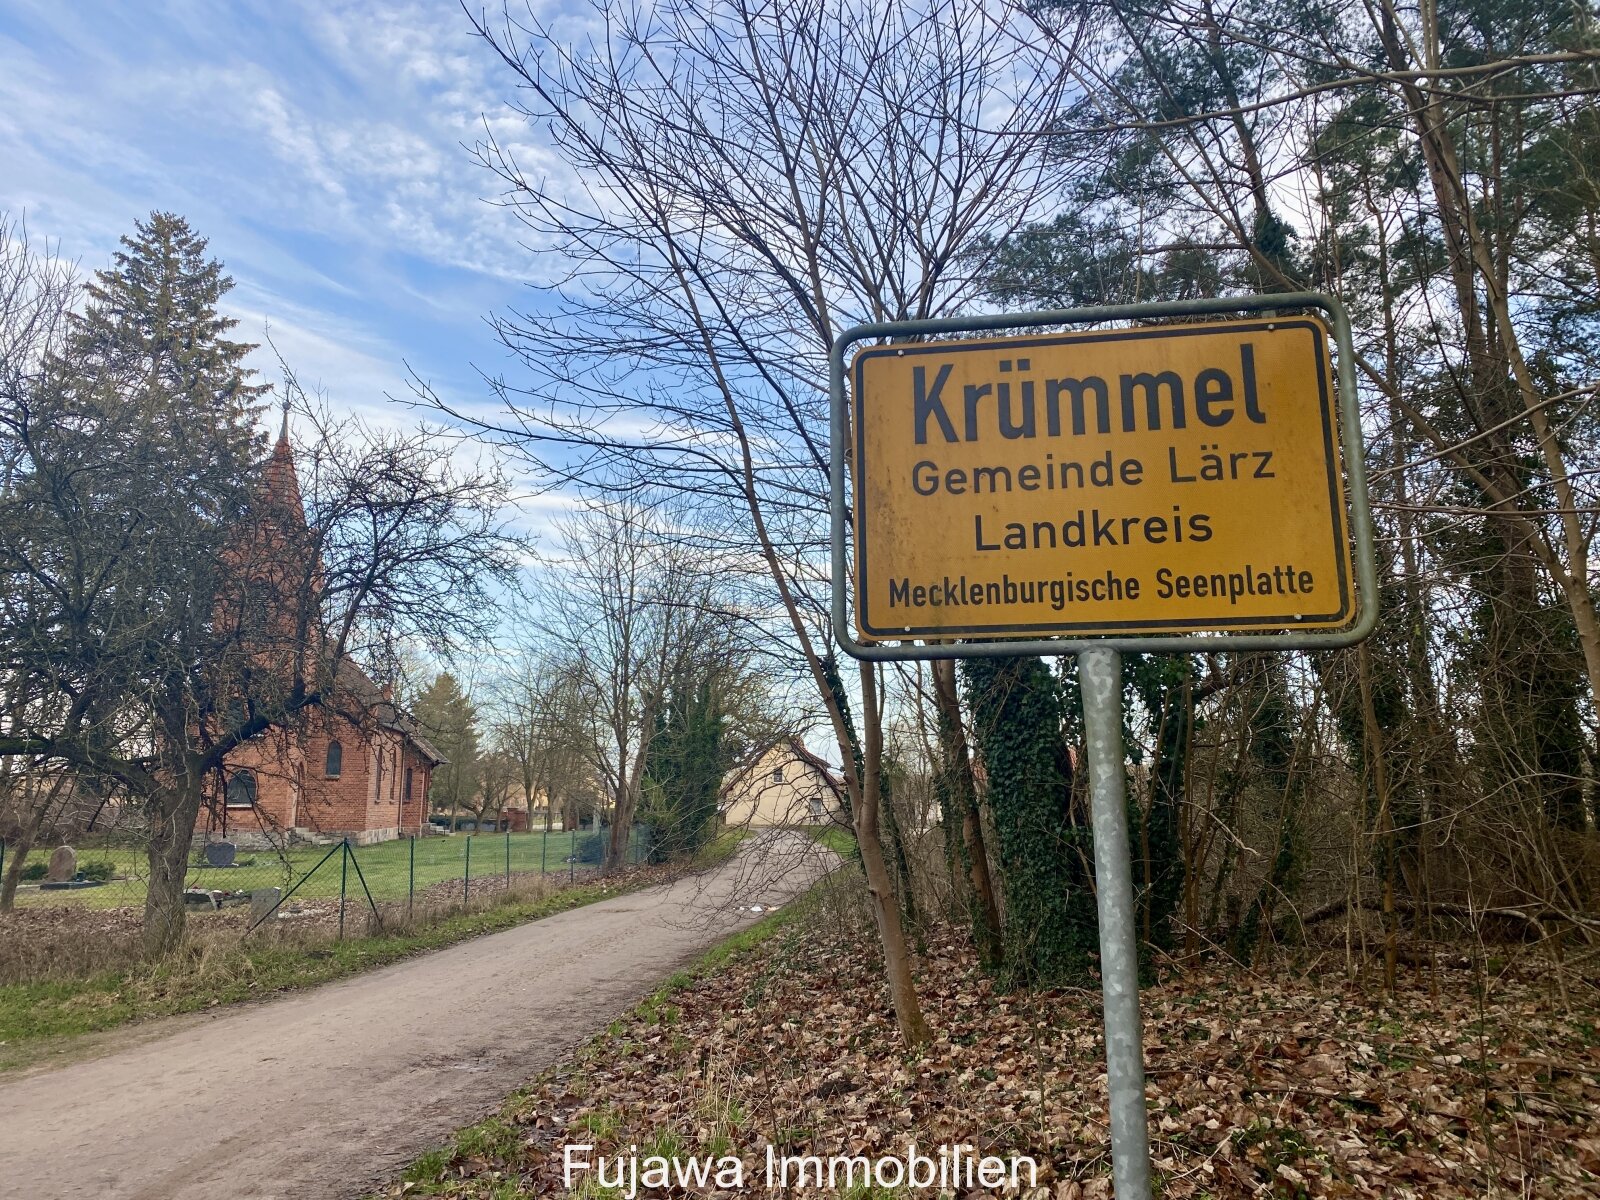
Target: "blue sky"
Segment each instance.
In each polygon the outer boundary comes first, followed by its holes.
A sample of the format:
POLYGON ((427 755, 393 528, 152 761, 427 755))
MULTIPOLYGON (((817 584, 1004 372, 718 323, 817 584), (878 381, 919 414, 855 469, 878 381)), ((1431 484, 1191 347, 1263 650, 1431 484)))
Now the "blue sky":
MULTIPOLYGON (((235 335, 261 342, 269 323, 274 341, 307 386, 321 384, 333 405, 408 423, 416 416, 385 403, 383 393, 406 394, 406 362, 457 403, 488 403, 473 366, 497 372, 511 367, 482 320, 488 312, 529 301, 522 283, 538 273, 537 256, 518 244, 524 233, 509 213, 486 202, 497 183, 463 148, 482 136, 486 116, 499 137, 515 142, 526 131, 502 105, 512 83, 451 0, 412 3, 258 0, 227 4, 182 0, 0 0, 0 209, 25 216, 32 236, 50 238, 87 273, 106 265, 121 235, 152 208, 181 212, 204 237, 237 282, 226 306, 242 323, 235 335)), ((521 146, 524 160, 545 157, 540 147, 521 146)))

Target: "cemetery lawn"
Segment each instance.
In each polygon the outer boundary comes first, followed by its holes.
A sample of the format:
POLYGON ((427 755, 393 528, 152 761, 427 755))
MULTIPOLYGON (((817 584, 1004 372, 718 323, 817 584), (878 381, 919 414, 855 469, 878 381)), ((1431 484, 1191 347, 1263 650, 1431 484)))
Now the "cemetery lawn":
MULTIPOLYGON (((378 901, 393 901, 445 881, 513 874, 562 873, 576 845, 574 832, 535 832, 516 834, 461 834, 392 841, 352 848, 354 866, 347 871, 344 885, 352 895, 361 896, 362 881, 378 901)), ((316 869, 294 893, 304 899, 338 897, 341 886, 341 861, 336 847, 309 845, 274 851, 240 850, 234 868, 207 868, 198 854, 191 856, 186 885, 203 890, 245 891, 275 886, 287 889, 316 869)), ((77 856, 80 870, 91 864, 109 863, 112 877, 104 886, 64 891, 41 891, 35 886, 18 888, 17 906, 58 905, 98 909, 144 906, 148 866, 143 848, 117 845, 79 848, 77 856)), ((31 856, 29 862, 48 862, 49 850, 31 856)))
POLYGON ((690 870, 705 870, 731 858, 744 836, 743 831, 730 831, 689 863, 639 868, 611 880, 583 882, 537 898, 512 896, 488 908, 456 912, 421 928, 389 934, 314 941, 219 940, 191 941, 167 958, 81 978, 0 984, 0 1074, 70 1050, 72 1039, 135 1022, 266 998, 286 990, 312 987, 435 949, 667 881, 690 870))

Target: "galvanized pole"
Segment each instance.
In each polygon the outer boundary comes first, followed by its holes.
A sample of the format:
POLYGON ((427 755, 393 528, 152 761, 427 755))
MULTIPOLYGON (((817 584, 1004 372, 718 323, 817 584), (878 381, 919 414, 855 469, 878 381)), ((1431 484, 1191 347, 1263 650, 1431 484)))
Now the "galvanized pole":
POLYGON ((505 837, 505 886, 509 890, 511 873, 511 835, 508 827, 505 837))
POLYGON ((541 869, 540 873, 542 878, 546 873, 547 853, 549 830, 548 827, 543 833, 541 841, 541 869))
POLYGON ((1151 1173, 1138 990, 1138 949, 1126 802, 1126 776, 1122 730, 1120 652, 1092 646, 1077 653, 1087 741, 1094 846, 1115 1200, 1150 1200, 1151 1173))
POLYGON ((410 839, 408 855, 408 917, 414 914, 415 858, 416 836, 410 839))
POLYGON ((470 860, 472 837, 469 833, 466 838, 465 847, 465 859, 463 885, 463 903, 467 902, 469 898, 470 870, 470 860))

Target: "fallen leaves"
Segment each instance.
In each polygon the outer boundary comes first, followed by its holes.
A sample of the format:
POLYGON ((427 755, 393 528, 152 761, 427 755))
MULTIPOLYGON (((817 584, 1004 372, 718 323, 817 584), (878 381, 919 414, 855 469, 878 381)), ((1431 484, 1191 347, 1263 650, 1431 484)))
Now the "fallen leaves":
MULTIPOLYGON (((1096 992, 1000 993, 977 968, 964 936, 952 929, 933 930, 917 968, 922 1000, 936 1037, 917 1053, 903 1053, 871 945, 815 929, 792 932, 634 1015, 508 1103, 501 1119, 521 1135, 494 1151, 458 1152, 425 1181, 433 1195, 562 1195, 562 1147, 588 1141, 598 1154, 740 1154, 756 1181, 768 1145, 780 1154, 899 1154, 906 1146, 975 1145, 981 1153, 1032 1156, 1040 1164, 1040 1196, 1077 1200, 1110 1196, 1106 1087, 1096 992)), ((1500 979, 1480 998, 1469 970, 1442 971, 1438 1000, 1419 987, 1389 1002, 1335 975, 1263 977, 1221 966, 1181 974, 1143 993, 1153 1156, 1162 1197, 1549 1197, 1600 1196, 1600 1040, 1592 1014, 1566 1014, 1545 995, 1538 980, 1500 979)))

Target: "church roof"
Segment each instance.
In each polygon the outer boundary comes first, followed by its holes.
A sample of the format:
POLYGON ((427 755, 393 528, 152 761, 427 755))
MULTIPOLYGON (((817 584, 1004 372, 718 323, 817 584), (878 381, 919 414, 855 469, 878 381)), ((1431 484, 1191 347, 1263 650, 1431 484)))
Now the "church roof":
POLYGON ((304 525, 304 510, 288 434, 287 411, 282 429, 263 473, 263 492, 268 505, 274 510, 288 514, 297 524, 304 525))
MULTIPOLYGON (((333 705, 338 708, 340 694, 356 709, 382 727, 401 734, 434 766, 449 762, 424 736, 418 723, 395 704, 383 688, 379 687, 360 667, 348 659, 342 659, 336 666, 333 705)), ((305 528, 304 508, 289 437, 288 404, 286 400, 279 435, 263 472, 262 491, 263 508, 281 529, 286 523, 301 530, 305 528)))
POLYGON ((418 722, 402 710, 355 662, 345 659, 339 665, 335 686, 337 690, 347 695, 382 727, 401 734, 434 766, 449 764, 449 760, 432 745, 424 735, 418 722))

